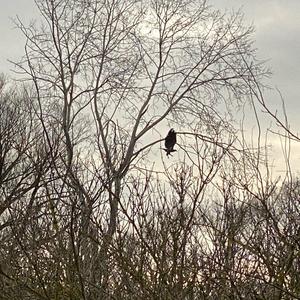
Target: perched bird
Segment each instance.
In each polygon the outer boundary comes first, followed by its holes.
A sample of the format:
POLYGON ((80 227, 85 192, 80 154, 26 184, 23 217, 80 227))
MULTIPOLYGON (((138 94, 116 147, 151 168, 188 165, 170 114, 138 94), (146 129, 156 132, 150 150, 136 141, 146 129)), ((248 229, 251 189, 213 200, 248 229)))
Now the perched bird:
POLYGON ((170 129, 170 132, 169 130, 168 134, 165 139, 165 149, 162 149, 166 151, 166 154, 167 156, 171 154, 171 152, 175 152, 176 150, 175 151, 174 147, 176 143, 176 131, 175 133, 174 129, 170 129))

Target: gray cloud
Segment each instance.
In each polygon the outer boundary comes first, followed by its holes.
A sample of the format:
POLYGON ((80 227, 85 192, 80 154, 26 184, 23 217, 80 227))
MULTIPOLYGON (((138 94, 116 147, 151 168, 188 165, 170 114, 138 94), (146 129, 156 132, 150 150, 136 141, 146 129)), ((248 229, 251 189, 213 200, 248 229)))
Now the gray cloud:
MULTIPOLYGON (((223 10, 225 9, 229 10, 241 8, 244 13, 246 22, 253 24, 256 30, 254 37, 255 41, 255 45, 258 49, 258 56, 264 60, 268 60, 267 64, 271 69, 273 73, 270 84, 279 88, 284 96, 290 119, 299 132, 299 123, 300 105, 298 104, 300 99, 300 55, 300 0, 263 0, 254 0, 250 1, 246 0, 210 0, 214 6, 223 10)), ((267 93, 270 102, 274 101, 274 93, 267 93)))
POLYGON ((19 1, 21 0, 12 0, 8 1, 2 1, 1 5, 0 16, 0 35, 1 39, 0 56, 0 72, 7 73, 12 66, 6 59, 11 59, 15 60, 21 57, 23 53, 24 45, 24 39, 20 31, 16 29, 12 19, 18 15, 24 22, 28 24, 32 20, 36 18, 37 14, 37 10, 34 4, 34 0, 19 1))
MULTIPOLYGON (((292 126, 295 131, 300 131, 299 121, 300 107, 299 103, 300 87, 300 0, 235 0, 210 0, 210 3, 219 9, 232 11, 241 8, 244 13, 246 22, 255 26, 256 30, 254 37, 256 42, 255 45, 258 49, 258 54, 261 59, 268 60, 267 64, 273 69, 273 76, 270 81, 270 85, 277 86, 281 91, 286 102, 287 110, 292 126)), ((11 66, 6 59, 11 59, 16 60, 22 56, 24 47, 24 39, 18 30, 13 30, 14 26, 10 18, 19 15, 22 20, 27 23, 38 16, 33 0, 12 0, 8 1, 3 1, 0 13, 0 34, 1 38, 0 57, 0 72, 8 72, 11 66)), ((281 104, 278 100, 278 94, 269 91, 266 95, 266 99, 274 110, 281 109, 281 104)), ((279 142, 275 150, 280 152, 279 142)))
MULTIPOLYGON (((260 58, 268 60, 268 64, 273 71, 273 76, 270 84, 278 86, 282 91, 287 103, 287 107, 293 107, 290 109, 292 118, 297 118, 300 109, 298 103, 300 92, 300 22, 300 0, 254 0, 250 1, 246 0, 211 0, 210 3, 216 7, 222 9, 232 10, 241 8, 245 15, 246 22, 255 24, 256 32, 254 37, 260 58)), ((11 66, 6 59, 18 59, 23 53, 24 40, 20 31, 12 29, 14 26, 10 18, 19 15, 22 20, 26 23, 38 16, 33 0, 20 1, 20 0, 5 1, 0 12, 0 34, 2 47, 0 47, 0 72, 7 72, 11 66)))

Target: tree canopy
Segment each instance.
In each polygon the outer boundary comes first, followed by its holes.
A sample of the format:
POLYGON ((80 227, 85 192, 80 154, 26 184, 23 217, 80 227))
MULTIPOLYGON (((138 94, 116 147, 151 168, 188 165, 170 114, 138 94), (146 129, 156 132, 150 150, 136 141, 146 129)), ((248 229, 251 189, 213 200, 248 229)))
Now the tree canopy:
POLYGON ((14 64, 18 73, 19 82, 13 84, 2 77, 0 93, 0 238, 1 242, 0 279, 1 299, 283 299, 299 298, 299 182, 287 176, 285 181, 273 180, 267 157, 267 149, 262 146, 259 133, 257 140, 250 145, 234 116, 246 106, 259 105, 286 131, 288 138, 299 139, 269 108, 263 98, 264 79, 270 74, 265 64, 258 59, 253 41, 253 28, 245 25, 241 12, 223 13, 210 6, 206 0, 140 0, 35 0, 42 21, 27 25, 20 20, 15 21, 26 38, 24 56, 14 64), (177 135, 177 152, 167 159, 162 151, 166 134, 173 127, 177 135))

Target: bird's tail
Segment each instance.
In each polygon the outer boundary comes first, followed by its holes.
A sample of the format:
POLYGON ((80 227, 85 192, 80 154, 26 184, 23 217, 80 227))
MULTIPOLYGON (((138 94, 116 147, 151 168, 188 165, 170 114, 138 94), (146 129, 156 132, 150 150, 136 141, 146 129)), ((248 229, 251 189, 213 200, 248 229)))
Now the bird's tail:
POLYGON ((163 149, 166 153, 167 156, 171 155, 172 152, 176 152, 178 150, 173 149, 163 148, 163 149))

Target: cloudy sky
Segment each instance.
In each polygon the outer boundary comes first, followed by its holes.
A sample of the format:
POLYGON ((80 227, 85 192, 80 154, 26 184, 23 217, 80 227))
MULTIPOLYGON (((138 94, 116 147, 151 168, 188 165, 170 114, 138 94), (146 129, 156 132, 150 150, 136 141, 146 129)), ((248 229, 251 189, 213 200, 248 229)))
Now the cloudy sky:
MULTIPOLYGON (((211 4, 220 9, 230 11, 240 9, 244 12, 246 22, 254 25, 256 32, 254 36, 258 50, 258 56, 262 59, 266 60, 273 73, 270 84, 280 90, 284 98, 291 125, 295 132, 300 132, 300 67, 300 0, 210 0, 211 4)), ((37 16, 36 10, 33 0, 14 0, 6 1, 2 0, 0 14, 0 34, 1 38, 0 55, 0 72, 8 73, 11 66, 7 60, 8 59, 16 60, 22 55, 24 42, 21 34, 17 31, 11 19, 17 15, 27 24, 37 16)), ((281 106, 278 95, 271 92, 266 95, 266 99, 274 109, 280 110, 281 106)), ((295 154, 296 161, 300 164, 300 154, 295 154)), ((297 148, 300 150, 300 146, 296 146, 294 152, 298 153, 297 148)))
POLYGON ((253 23, 256 30, 255 35, 256 45, 258 49, 258 54, 260 58, 268 60, 267 64, 269 65, 273 73, 271 83, 280 89, 286 101, 286 104, 294 121, 299 121, 300 107, 299 103, 300 99, 300 7, 300 1, 298 0, 240 0, 211 0, 211 3, 220 8, 235 9, 241 8, 245 15, 246 22, 253 23))
MULTIPOLYGON (((209 2, 218 8, 230 10, 241 8, 245 15, 246 22, 253 23, 256 29, 255 38, 259 56, 263 59, 266 59, 273 72, 272 83, 281 90, 287 103, 288 108, 292 106, 291 113, 293 114, 300 113, 294 106, 298 106, 298 101, 300 93, 300 0, 213 0, 209 2)), ((14 29, 14 25, 11 19, 17 15, 26 23, 35 18, 37 14, 33 0, 11 0, 9 1, 2 1, 2 7, 0 11, 0 34, 1 38, 0 55, 0 71, 4 72, 8 72, 10 65, 7 61, 8 58, 15 59, 22 55, 24 41, 20 32, 14 29)))

